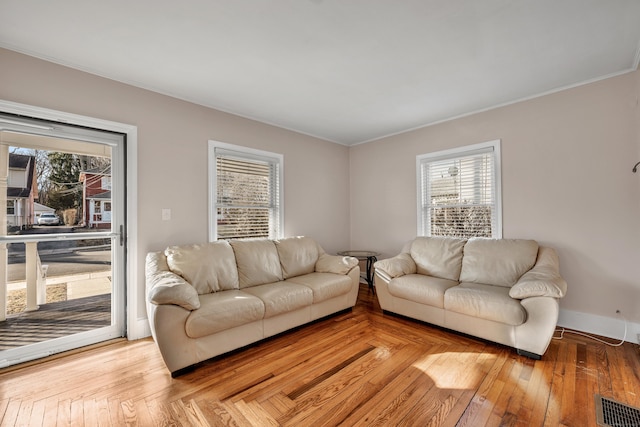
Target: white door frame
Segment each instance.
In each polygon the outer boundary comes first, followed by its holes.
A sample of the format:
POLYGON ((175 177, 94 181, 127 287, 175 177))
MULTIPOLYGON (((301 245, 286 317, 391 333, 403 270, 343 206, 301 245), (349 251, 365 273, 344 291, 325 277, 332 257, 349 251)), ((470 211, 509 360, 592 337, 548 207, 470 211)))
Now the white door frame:
POLYGON ((4 100, 0 100, 0 111, 45 120, 52 121, 121 133, 126 135, 126 186, 127 190, 126 197, 126 261, 127 265, 126 280, 127 303, 126 314, 126 335, 129 340, 139 339, 150 335, 150 329, 145 313, 140 314, 136 312, 139 302, 137 284, 138 271, 137 250, 137 215, 138 211, 137 200, 137 126, 48 109, 4 100))

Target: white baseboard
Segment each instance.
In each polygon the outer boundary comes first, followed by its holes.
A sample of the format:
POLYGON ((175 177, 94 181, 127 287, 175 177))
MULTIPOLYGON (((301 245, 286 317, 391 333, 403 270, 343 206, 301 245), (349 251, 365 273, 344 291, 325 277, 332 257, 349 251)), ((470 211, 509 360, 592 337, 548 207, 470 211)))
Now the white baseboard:
POLYGON ((559 315, 558 326, 576 330, 583 332, 602 336, 618 340, 624 340, 638 345, 638 334, 640 334, 640 324, 627 321, 627 332, 625 338, 625 320, 623 316, 615 317, 607 317, 561 309, 559 315))
POLYGON ((136 321, 130 323, 129 326, 127 336, 128 340, 136 340, 144 338, 151 336, 151 332, 148 319, 144 318, 142 319, 136 319, 136 321))

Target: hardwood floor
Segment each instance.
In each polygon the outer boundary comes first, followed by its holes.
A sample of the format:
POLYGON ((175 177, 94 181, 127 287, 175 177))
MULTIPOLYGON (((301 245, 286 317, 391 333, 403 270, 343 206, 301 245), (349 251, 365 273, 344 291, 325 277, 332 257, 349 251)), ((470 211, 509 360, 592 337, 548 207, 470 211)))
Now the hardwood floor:
POLYGON ((535 361, 516 355, 515 350, 442 330, 428 325, 382 313, 374 296, 362 284, 358 303, 354 310, 301 328, 224 357, 202 363, 195 371, 172 380, 153 342, 148 339, 131 342, 124 341, 0 374, 0 425, 40 425, 239 426, 400 425, 413 426, 596 426, 594 397, 596 393, 635 407, 640 406, 640 352, 637 345, 626 343, 620 347, 608 347, 585 338, 566 334, 563 340, 554 340, 542 361, 535 361))

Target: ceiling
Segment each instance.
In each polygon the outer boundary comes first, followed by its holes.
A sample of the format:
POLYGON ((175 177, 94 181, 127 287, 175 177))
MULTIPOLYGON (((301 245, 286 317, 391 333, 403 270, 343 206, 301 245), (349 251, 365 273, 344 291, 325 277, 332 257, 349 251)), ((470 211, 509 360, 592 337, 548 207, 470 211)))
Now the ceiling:
POLYGON ((640 58, 640 0, 207 0, 115 0, 103 1, 69 0, 58 1, 0 0, 0 46, 129 84, 338 143, 352 145, 637 69, 640 58))

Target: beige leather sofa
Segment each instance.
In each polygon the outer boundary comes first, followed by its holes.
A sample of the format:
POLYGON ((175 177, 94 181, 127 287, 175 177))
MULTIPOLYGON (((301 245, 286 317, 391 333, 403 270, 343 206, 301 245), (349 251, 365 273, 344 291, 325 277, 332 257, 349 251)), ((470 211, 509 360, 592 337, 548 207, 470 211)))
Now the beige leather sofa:
POLYGON ((169 247, 165 251, 149 253, 146 260, 147 309, 152 333, 168 369, 174 377, 196 363, 247 345, 317 319, 353 307, 357 299, 360 272, 356 258, 327 255, 312 238, 297 237, 279 240, 247 240, 223 241, 194 245, 169 247))
POLYGON ((555 330, 559 312, 558 299, 566 294, 567 285, 559 273, 559 259, 554 249, 540 246, 534 240, 518 240, 474 238, 469 240, 433 237, 419 237, 406 245, 398 256, 375 263, 375 287, 381 309, 516 348, 519 354, 538 359, 545 353, 555 330))

